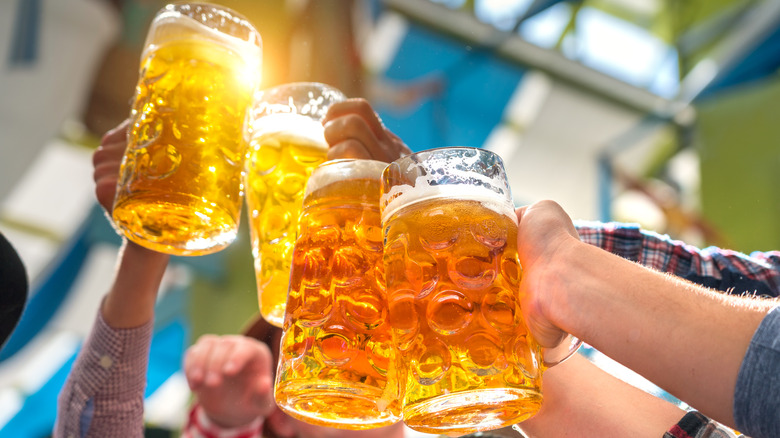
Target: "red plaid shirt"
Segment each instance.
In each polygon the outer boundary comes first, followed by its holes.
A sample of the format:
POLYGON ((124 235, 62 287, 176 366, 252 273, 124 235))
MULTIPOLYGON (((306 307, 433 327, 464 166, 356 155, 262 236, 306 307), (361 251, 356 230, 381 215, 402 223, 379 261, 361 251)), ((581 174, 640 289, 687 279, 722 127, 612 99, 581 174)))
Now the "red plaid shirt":
POLYGON ((676 275, 698 284, 732 294, 750 294, 771 297, 780 297, 780 251, 743 253, 714 247, 700 249, 668 236, 645 230, 634 224, 576 221, 575 225, 581 240, 627 259, 659 271, 676 275))

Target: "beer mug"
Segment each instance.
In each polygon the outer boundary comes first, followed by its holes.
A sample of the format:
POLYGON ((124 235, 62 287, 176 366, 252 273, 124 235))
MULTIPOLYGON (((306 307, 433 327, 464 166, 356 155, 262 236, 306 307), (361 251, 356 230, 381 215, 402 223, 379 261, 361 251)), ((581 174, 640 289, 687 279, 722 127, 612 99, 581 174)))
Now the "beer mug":
POLYGON ((305 184, 313 169, 326 160, 328 147, 321 122, 331 104, 347 99, 339 90, 321 83, 290 83, 259 92, 252 111, 250 130, 251 137, 246 172, 246 198, 249 211, 250 229, 260 312, 264 319, 278 327, 282 326, 298 217, 300 212, 305 184))
POLYGON ((150 26, 141 60, 139 78, 131 111, 127 150, 122 163, 113 212, 114 224, 131 240, 148 248, 175 255, 203 255, 221 250, 234 240, 237 233, 243 199, 242 179, 246 150, 244 123, 260 78, 261 56, 261 37, 247 20, 235 12, 217 5, 177 3, 168 5, 158 12, 150 26))
POLYGON ((525 326, 520 309, 519 285, 522 273, 517 253, 517 217, 502 161, 498 155, 483 149, 456 147, 424 151, 401 158, 390 164, 383 173, 381 208, 383 232, 385 240, 384 259, 389 317, 395 345, 405 371, 404 423, 421 432, 458 435, 502 427, 520 422, 536 413, 541 405, 542 350, 525 326))
POLYGON ((378 161, 345 159, 329 161, 316 168, 307 184, 299 224, 299 232, 295 247, 275 387, 276 404, 288 414, 308 423, 345 429, 366 429, 389 425, 401 420, 401 388, 396 374, 398 370, 390 332, 382 263, 383 249, 379 208, 380 176, 387 163, 378 161))

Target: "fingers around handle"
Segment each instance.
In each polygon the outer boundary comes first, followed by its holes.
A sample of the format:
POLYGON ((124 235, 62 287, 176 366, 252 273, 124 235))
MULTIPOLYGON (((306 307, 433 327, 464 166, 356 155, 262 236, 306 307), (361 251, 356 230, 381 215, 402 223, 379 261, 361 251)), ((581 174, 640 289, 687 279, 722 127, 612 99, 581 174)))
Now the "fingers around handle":
POLYGON ((570 334, 567 334, 563 341, 555 347, 549 348, 542 348, 543 367, 548 368, 563 362, 574 354, 582 344, 582 341, 578 338, 570 334))

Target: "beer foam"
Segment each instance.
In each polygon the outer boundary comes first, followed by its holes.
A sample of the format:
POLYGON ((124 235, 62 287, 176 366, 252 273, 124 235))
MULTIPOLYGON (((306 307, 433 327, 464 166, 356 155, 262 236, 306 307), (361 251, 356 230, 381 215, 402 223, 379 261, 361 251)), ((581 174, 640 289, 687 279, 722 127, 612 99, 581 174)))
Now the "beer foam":
POLYGON ((513 204, 502 199, 493 191, 485 187, 463 184, 452 184, 430 185, 428 176, 420 176, 415 181, 414 186, 408 185, 401 185, 393 186, 388 193, 383 193, 380 202, 382 209, 382 218, 383 222, 402 209, 411 205, 424 201, 433 199, 450 198, 454 200, 469 200, 476 201, 499 214, 505 215, 517 223, 517 218, 513 204))
POLYGON ((405 175, 409 184, 400 184, 390 187, 389 191, 382 193, 380 201, 383 220, 390 217, 405 206, 431 199, 450 198, 454 200, 471 200, 479 202, 487 208, 511 218, 517 221, 509 187, 500 157, 488 151, 466 147, 450 147, 423 151, 395 161, 389 171, 391 175, 405 175))
POLYGON ((324 128, 321 123, 307 116, 291 113, 274 113, 255 118, 251 123, 251 137, 254 139, 263 136, 274 134, 284 134, 292 138, 302 138, 310 140, 314 144, 320 145, 323 149, 327 149, 327 143, 324 134, 324 128))
MULTIPOLYGON (((177 11, 168 10, 158 16, 148 34, 145 46, 141 59, 145 59, 147 55, 161 46, 171 42, 191 39, 195 39, 212 42, 231 50, 243 58, 249 69, 256 69, 258 77, 260 73, 260 66, 262 55, 262 43, 257 33, 257 41, 247 41, 227 34, 202 23, 177 11)), ((228 15, 239 22, 243 22, 246 26, 251 26, 245 20, 228 15)))
POLYGON ((370 179, 379 180, 387 164, 381 161, 361 159, 339 159, 325 162, 315 169, 307 182, 304 197, 316 190, 334 183, 350 179, 370 179))

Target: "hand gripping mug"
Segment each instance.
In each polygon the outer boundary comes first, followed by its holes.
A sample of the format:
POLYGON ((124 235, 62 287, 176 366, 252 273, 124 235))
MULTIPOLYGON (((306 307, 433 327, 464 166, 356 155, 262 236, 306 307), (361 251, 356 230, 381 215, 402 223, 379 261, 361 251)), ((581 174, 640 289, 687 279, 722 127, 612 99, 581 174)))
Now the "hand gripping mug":
POLYGON ((331 104, 347 99, 339 90, 321 83, 290 83, 259 92, 252 111, 249 155, 246 174, 246 198, 249 211, 250 229, 260 312, 264 319, 276 326, 282 327, 296 228, 306 182, 314 168, 325 161, 328 148, 321 122, 331 104))
POLYGON ((367 429, 390 425, 400 420, 402 389, 397 376, 398 366, 391 339, 382 263, 383 247, 379 209, 380 176, 387 164, 376 160, 330 160, 316 168, 307 184, 295 248, 275 386, 275 396, 278 406, 290 415, 309 423, 345 429, 367 429))
MULTIPOLYGON (((515 424, 535 414, 541 405, 542 350, 529 333, 522 319, 520 308, 519 285, 522 273, 517 254, 517 219, 503 164, 499 156, 483 149, 456 147, 429 150, 403 157, 390 164, 383 173, 381 208, 383 232, 385 240, 384 259, 389 316, 395 346, 405 372, 404 422, 413 429, 424 432, 458 435, 515 424)), ((578 343, 566 354, 574 353, 578 343)))
POLYGON ((139 78, 132 107, 127 149, 122 163, 113 210, 113 219, 118 229, 131 240, 148 248, 175 255, 201 255, 219 251, 233 241, 237 232, 243 198, 242 178, 246 148, 244 123, 260 78, 261 54, 261 37, 251 24, 239 14, 221 6, 195 3, 169 4, 159 11, 151 23, 141 61, 139 78))

